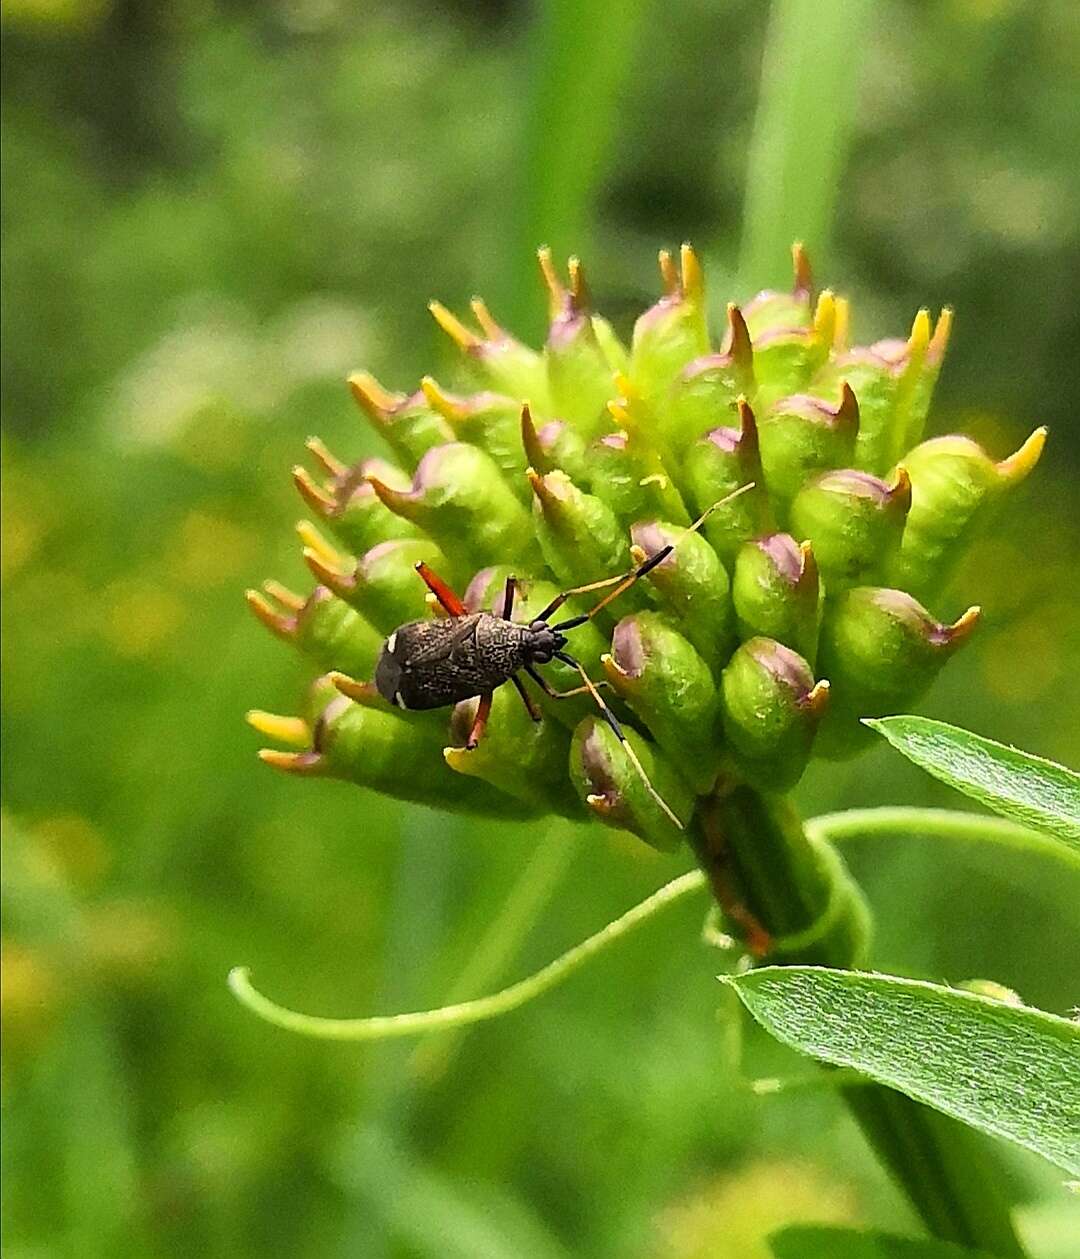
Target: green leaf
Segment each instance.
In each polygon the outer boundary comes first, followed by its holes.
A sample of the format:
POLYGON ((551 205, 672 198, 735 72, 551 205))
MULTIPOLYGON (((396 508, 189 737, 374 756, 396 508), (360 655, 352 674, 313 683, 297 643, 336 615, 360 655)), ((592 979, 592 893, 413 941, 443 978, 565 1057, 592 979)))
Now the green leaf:
POLYGON ((906 757, 943 782, 1005 817, 1046 831, 1080 851, 1080 775, 1063 766, 944 723, 916 716, 899 716, 865 721, 906 757))
POLYGON ((1075 1175, 1080 1173, 1080 1024, 1038 1010, 917 980, 875 974, 795 966, 762 968, 739 976, 719 977, 733 986, 756 1020, 780 1040, 822 1061, 854 1069, 979 1130, 1017 1142, 1075 1175))
POLYGON ((991 1259, 988 1252, 972 1250, 949 1242, 910 1238, 878 1232, 865 1232, 837 1227, 797 1225, 783 1229, 768 1238, 775 1259, 991 1259))

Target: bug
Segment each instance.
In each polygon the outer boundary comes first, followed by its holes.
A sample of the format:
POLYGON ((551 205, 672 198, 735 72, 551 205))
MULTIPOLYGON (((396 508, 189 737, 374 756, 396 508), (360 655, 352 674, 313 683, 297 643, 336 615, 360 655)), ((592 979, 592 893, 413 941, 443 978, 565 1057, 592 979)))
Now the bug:
MULTIPOLYGON (((435 709, 473 698, 480 699, 465 747, 472 751, 480 742, 489 718, 494 690, 508 682, 514 685, 531 719, 539 722, 543 717, 520 676, 523 672, 548 696, 556 700, 589 693, 651 795, 678 828, 681 822, 654 787, 616 717, 580 661, 566 651, 568 633, 586 623, 667 558, 678 544, 673 542, 630 571, 563 591, 525 625, 512 621, 517 579, 507 577, 500 614, 470 611, 452 589, 422 561, 415 568, 447 615, 443 618, 413 621, 399 626, 385 641, 375 671, 375 686, 384 699, 405 710, 435 709), (580 674, 582 685, 563 691, 556 690, 536 668, 557 659, 580 674), (587 612, 552 623, 552 618, 570 598, 610 588, 587 612)), ((753 487, 749 483, 711 506, 682 536, 697 531, 715 509, 753 487)))

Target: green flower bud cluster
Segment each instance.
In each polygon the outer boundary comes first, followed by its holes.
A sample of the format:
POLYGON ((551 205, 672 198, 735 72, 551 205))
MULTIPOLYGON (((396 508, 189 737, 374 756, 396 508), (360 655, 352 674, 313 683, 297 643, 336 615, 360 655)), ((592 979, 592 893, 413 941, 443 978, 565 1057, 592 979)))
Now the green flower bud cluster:
MULTIPOLYGON (((461 377, 452 390, 430 376, 410 395, 390 393, 367 373, 349 379, 353 396, 392 454, 348 465, 313 438, 308 444, 321 473, 295 468, 296 487, 320 523, 299 526, 305 560, 319 584, 306 599, 273 582, 248 597, 258 617, 323 670, 299 719, 251 713, 255 727, 295 750, 264 752, 270 764, 297 774, 343 778, 403 799, 490 815, 591 814, 663 848, 676 844, 698 801, 722 784, 784 793, 798 780, 811 756, 843 757, 860 749, 866 735, 860 719, 910 708, 976 626, 978 608, 944 624, 930 611, 971 538, 1041 455, 1044 429, 1000 463, 962 435, 923 439, 931 398, 949 338, 951 313, 918 312, 908 339, 848 347, 848 303, 827 290, 816 294, 804 252, 794 248, 794 288, 729 305, 719 345, 709 335, 702 268, 686 245, 679 256, 659 255, 663 295, 636 321, 628 347, 593 309, 582 266, 571 258, 565 283, 546 249, 538 257, 549 300, 549 335, 540 351, 519 343, 476 298, 471 326, 435 302, 431 313, 463 353, 461 377), (404 624, 442 613, 414 570, 423 563, 461 594, 466 609, 501 614, 507 576, 518 579, 514 620, 529 623, 561 591, 629 572, 667 547, 674 547, 645 577, 568 634, 575 656, 607 696, 628 741, 622 743, 573 668, 556 660, 540 669, 553 689, 579 692, 565 703, 537 691, 531 703, 547 718, 537 724, 510 685, 496 690, 482 742, 467 749, 479 701, 466 699, 450 712, 401 710, 382 699, 370 681, 383 641, 404 624)), ((585 617, 600 594, 580 593, 567 601, 560 618, 585 617)))

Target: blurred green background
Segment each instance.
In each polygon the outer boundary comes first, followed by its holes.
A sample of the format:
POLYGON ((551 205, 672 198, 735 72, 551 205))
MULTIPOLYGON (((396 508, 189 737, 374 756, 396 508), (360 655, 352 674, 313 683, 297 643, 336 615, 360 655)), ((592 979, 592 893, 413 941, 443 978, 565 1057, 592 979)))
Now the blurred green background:
MULTIPOLYGON (((449 818, 336 784, 290 782, 257 764, 245 708, 293 711, 308 672, 246 614, 239 595, 268 575, 305 589, 288 471, 312 431, 352 457, 374 450, 341 382, 363 366, 397 389, 445 361, 424 302, 482 293, 516 331, 536 338, 543 314, 532 249, 582 252, 599 304, 624 331, 656 293, 655 249, 689 238, 704 252, 715 305, 786 278, 790 239, 805 236, 820 278, 854 298, 857 340, 905 331, 919 305, 955 304, 958 321, 932 428, 966 427, 1003 457, 1039 422, 1052 426, 1046 460, 976 552, 941 615, 979 598, 987 623, 923 709, 1065 762, 1079 760, 1077 434, 1080 253, 1080 11, 1073 0, 781 1, 475 0, 346 3, 342 0, 8 0, 4 8, 3 756, 5 1253, 15 1259, 49 1256, 640 1256, 757 1259, 765 1232, 790 1219, 855 1221, 905 1230, 914 1222, 827 1091, 754 1100, 740 1082, 697 904, 680 907, 545 1001, 457 1040, 367 1048, 310 1043, 257 1023, 226 992, 227 968, 247 962, 263 990, 306 1011, 352 1014, 423 1007, 493 987, 542 963, 687 865, 596 827, 547 830, 449 818)), ((853 845, 849 857, 879 915, 878 966, 941 979, 992 976, 1052 1011, 1075 1005, 1076 882, 1021 858, 911 843, 853 845)), ((841 768, 813 769, 798 793, 808 812, 872 803, 961 803, 883 749, 841 768)), ((1034 1254, 1065 1259, 1076 1239, 1057 1177, 1033 1158, 1008 1153, 1034 1254)), ((780 1049, 754 1036, 744 1051, 752 1075, 806 1070, 780 1049)))

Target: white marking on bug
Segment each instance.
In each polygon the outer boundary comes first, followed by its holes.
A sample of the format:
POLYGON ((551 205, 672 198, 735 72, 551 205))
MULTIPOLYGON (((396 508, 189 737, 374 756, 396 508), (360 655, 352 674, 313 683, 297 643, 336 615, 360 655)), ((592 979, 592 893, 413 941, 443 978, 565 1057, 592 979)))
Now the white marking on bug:
POLYGON ((386 645, 386 649, 389 653, 393 653, 396 645, 397 631, 394 631, 387 640, 386 645))
POLYGON ((404 711, 407 707, 399 691, 395 691, 393 698, 393 702, 404 711))

